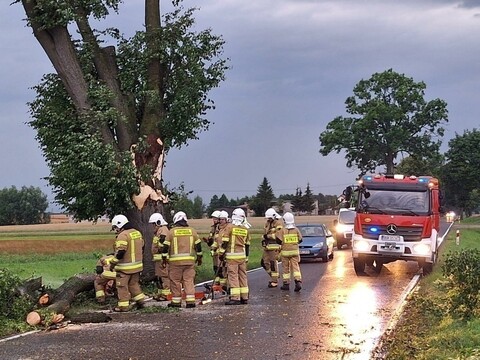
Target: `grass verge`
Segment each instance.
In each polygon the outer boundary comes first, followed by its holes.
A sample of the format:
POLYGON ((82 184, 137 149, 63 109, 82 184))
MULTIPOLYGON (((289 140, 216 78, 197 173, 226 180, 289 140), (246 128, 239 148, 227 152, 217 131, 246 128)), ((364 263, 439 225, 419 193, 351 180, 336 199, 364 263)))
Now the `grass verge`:
MULTIPOLYGON (((447 311, 445 305, 447 296, 439 281, 443 279, 442 268, 446 254, 464 249, 480 248, 480 229, 468 228, 460 228, 461 225, 456 225, 452 229, 443 246, 439 260, 432 273, 421 280, 415 293, 411 296, 393 333, 384 343, 383 352, 386 360, 467 360, 480 360, 480 319, 476 318, 466 321, 454 318, 447 311), (459 227, 461 233, 459 246, 455 243, 456 231, 459 227)), ((476 221, 471 220, 466 222, 475 225, 476 221)))

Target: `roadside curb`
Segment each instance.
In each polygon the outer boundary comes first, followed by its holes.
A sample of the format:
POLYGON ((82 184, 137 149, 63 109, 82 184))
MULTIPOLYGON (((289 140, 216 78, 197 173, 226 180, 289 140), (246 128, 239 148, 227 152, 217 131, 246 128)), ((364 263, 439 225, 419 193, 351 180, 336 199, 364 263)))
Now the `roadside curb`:
POLYGON ((399 320, 407 303, 409 295, 414 291, 421 277, 421 274, 416 274, 402 293, 400 297, 401 301, 400 306, 397 308, 387 324, 387 325, 383 333, 378 339, 377 343, 371 352, 373 359, 378 360, 382 360, 387 354, 384 353, 383 349, 385 342, 389 337, 393 331, 394 331, 399 320))

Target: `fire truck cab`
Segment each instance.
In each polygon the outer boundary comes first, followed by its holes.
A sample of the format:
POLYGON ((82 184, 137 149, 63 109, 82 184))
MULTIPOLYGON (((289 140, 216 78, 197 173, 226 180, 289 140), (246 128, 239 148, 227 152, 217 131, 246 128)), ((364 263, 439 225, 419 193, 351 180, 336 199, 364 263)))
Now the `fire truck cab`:
POLYGON ((425 274, 430 273, 437 258, 439 226, 440 227, 441 198, 438 179, 428 176, 379 175, 364 175, 355 189, 356 212, 352 242, 352 251, 354 266, 357 275, 364 273, 366 265, 371 266, 379 272, 384 264, 397 260, 416 261, 425 274))

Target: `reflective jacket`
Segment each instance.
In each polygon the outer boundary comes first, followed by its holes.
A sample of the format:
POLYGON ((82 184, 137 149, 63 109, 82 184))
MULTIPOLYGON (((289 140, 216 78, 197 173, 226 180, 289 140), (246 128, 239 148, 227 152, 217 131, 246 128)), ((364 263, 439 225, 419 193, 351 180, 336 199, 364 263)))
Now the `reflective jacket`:
POLYGON ((225 260, 242 260, 246 259, 247 255, 246 250, 246 246, 250 246, 250 236, 248 231, 244 226, 238 225, 228 224, 222 232, 221 231, 222 246, 219 250, 219 255, 225 254, 225 260))
POLYGON ((295 227, 290 229, 283 228, 278 237, 281 241, 281 256, 286 257, 291 257, 299 255, 299 245, 302 241, 302 236, 299 230, 295 227))
POLYGON ((160 226, 155 232, 154 236, 152 240, 152 247, 153 261, 161 261, 162 259, 162 255, 161 253, 163 249, 163 244, 169 232, 167 226, 160 226))
POLYGON ((135 229, 128 229, 122 231, 118 234, 114 246, 115 254, 116 258, 118 253, 121 249, 126 251, 122 259, 119 259, 115 268, 116 272, 122 272, 127 274, 131 274, 141 272, 143 269, 143 261, 142 263, 144 241, 141 232, 135 229))
POLYGON ((201 241, 195 229, 188 226, 179 226, 170 229, 166 239, 163 244, 162 256, 169 259, 170 264, 185 265, 195 264, 196 256, 202 256, 201 241))
POLYGON ((280 246, 277 242, 277 232, 279 233, 282 231, 283 227, 283 222, 279 219, 275 219, 273 220, 267 220, 264 226, 264 234, 265 234, 267 238, 266 242, 264 246, 264 249, 269 250, 279 250, 280 246))

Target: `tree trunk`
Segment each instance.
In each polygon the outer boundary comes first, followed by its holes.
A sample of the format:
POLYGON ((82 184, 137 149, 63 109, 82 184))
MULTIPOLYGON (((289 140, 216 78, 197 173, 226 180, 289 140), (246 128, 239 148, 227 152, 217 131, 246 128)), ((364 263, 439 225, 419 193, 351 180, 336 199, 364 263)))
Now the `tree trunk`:
POLYGON ((15 294, 21 296, 26 296, 33 300, 39 299, 38 298, 43 287, 42 282, 42 277, 37 277, 39 278, 33 278, 29 280, 28 280, 21 285, 16 288, 15 290, 15 294))
POLYGON ((71 303, 73 302, 77 294, 94 289, 94 284, 93 284, 96 274, 77 274, 69 279, 65 282, 56 290, 52 299, 52 304, 46 308, 56 313, 65 314, 70 308, 71 303))

